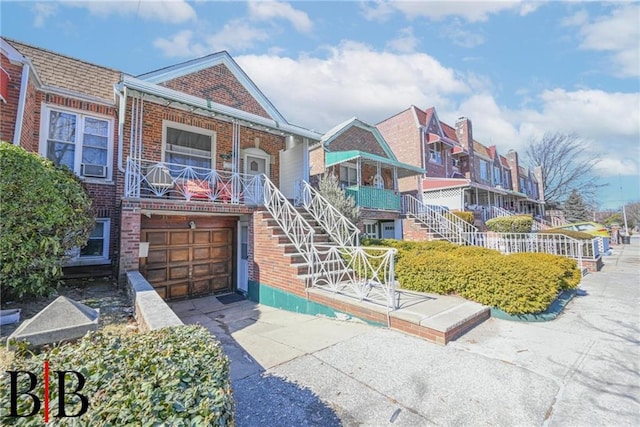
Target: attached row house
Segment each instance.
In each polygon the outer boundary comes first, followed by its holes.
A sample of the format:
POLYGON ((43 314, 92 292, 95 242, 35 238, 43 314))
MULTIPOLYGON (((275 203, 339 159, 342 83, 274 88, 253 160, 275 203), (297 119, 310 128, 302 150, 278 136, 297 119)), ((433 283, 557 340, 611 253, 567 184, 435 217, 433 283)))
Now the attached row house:
POLYGON ((407 109, 375 125, 399 160, 425 170, 423 176, 400 179, 400 191, 411 193, 417 187, 416 196, 422 203, 433 206, 443 206, 452 210, 470 210, 476 213, 477 222, 481 223, 499 214, 514 213, 524 213, 540 216, 544 216, 544 196, 542 190, 541 169, 531 171, 519 163, 517 152, 510 150, 502 156, 495 146, 485 146, 474 139, 471 120, 461 116, 453 127, 439 120, 436 109, 432 107, 424 111, 414 105, 407 109))

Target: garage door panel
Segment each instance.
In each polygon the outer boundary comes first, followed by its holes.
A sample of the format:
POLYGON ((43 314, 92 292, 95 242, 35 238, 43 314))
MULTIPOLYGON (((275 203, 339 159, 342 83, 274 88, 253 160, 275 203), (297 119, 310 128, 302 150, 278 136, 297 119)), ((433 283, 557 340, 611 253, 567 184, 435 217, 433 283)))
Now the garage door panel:
POLYGON ((184 262, 189 262, 189 250, 188 246, 183 248, 172 248, 168 249, 169 253, 169 262, 173 263, 184 262))
POLYGON ((233 287, 233 269, 234 249, 233 238, 234 234, 232 228, 219 229, 184 229, 142 230, 143 241, 147 241, 150 245, 147 257, 141 260, 140 269, 161 297, 168 300, 232 291, 233 287))
POLYGON ((149 249, 147 258, 146 262, 149 264, 166 264, 167 260, 167 253, 166 249, 149 249))
POLYGON ((184 298, 189 296, 189 281, 179 283, 168 286, 168 299, 173 299, 184 298))
POLYGON ((168 233, 170 233, 169 244, 173 246, 174 245, 185 245, 190 243, 189 238, 190 234, 190 230, 186 230, 182 231, 172 231, 168 233))
POLYGON ((158 245, 167 245, 168 241, 168 237, 166 232, 165 231, 162 231, 158 232, 148 232, 147 235, 147 240, 150 244, 151 246, 158 245))
POLYGON ((173 266, 168 268, 169 273, 168 276, 167 280, 188 279, 189 277, 189 266, 173 266))

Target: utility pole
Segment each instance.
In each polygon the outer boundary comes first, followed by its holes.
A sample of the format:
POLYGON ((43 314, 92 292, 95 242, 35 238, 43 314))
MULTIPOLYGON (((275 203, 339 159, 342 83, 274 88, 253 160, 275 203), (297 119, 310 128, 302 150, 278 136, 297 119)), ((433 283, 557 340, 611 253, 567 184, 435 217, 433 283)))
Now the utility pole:
POLYGON ((625 206, 626 203, 624 197, 622 189, 622 182, 620 174, 619 173, 620 187, 622 206, 622 210, 624 223, 625 231, 625 235, 628 236, 628 229, 626 213, 625 206))

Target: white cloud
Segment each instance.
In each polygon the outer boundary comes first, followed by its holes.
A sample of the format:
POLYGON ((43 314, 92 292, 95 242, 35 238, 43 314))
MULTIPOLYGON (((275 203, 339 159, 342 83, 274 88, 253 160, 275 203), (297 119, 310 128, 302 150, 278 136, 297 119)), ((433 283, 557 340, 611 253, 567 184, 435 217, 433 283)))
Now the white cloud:
POLYGON ((344 42, 336 47, 328 48, 327 58, 304 56, 294 59, 271 55, 256 55, 236 56, 236 60, 258 86, 291 123, 325 132, 337 124, 355 115, 367 123, 374 124, 414 104, 422 108, 433 105, 444 106, 451 104, 449 98, 455 94, 467 93, 469 89, 451 69, 443 67, 437 60, 423 53, 397 54, 376 51, 365 45, 354 42, 344 42))
POLYGON ((38 2, 33 5, 31 9, 34 13, 34 21, 33 23, 34 27, 40 28, 44 27, 45 22, 49 17, 54 15, 57 11, 57 5, 51 2, 49 3, 44 3, 38 2))
POLYGON ((474 0, 468 0, 466 1, 429 1, 425 2, 415 1, 395 1, 388 4, 405 14, 406 18, 413 19, 419 17, 426 17, 433 20, 441 20, 453 17, 459 17, 469 22, 482 22, 487 21, 490 15, 500 13, 506 11, 512 11, 517 13, 521 16, 531 13, 540 5, 535 3, 516 0, 498 1, 474 0))
POLYGON ((407 53, 414 52, 418 44, 419 40, 414 36, 412 27, 407 27, 400 30, 398 37, 388 42, 387 45, 390 49, 403 53, 407 53))
POLYGON ((282 18, 288 21, 300 32, 308 32, 312 30, 313 24, 309 17, 305 12, 295 9, 288 3, 277 1, 249 1, 249 17, 254 20, 267 21, 276 18, 282 18))
POLYGON ((578 27, 581 40, 580 49, 609 52, 611 60, 607 65, 607 72, 618 77, 640 77, 640 4, 626 4, 619 7, 614 8, 609 15, 590 20, 583 10, 564 20, 565 25, 578 27))
POLYGON ((440 37, 446 39, 459 46, 467 48, 472 48, 484 43, 484 37, 480 34, 470 32, 463 23, 456 19, 449 23, 440 30, 440 37))
POLYGON ((91 14, 99 16, 121 15, 122 16, 137 16, 147 20, 171 23, 175 24, 196 20, 196 12, 186 0, 145 0, 133 1, 111 0, 101 0, 99 1, 66 1, 60 4, 74 7, 85 8, 89 10, 91 14))
POLYGON ((390 2, 383 0, 376 0, 372 2, 368 1, 360 1, 360 8, 363 16, 366 20, 380 22, 386 22, 389 18, 395 11, 390 2))
POLYGON ((233 51, 246 49, 254 46, 256 42, 266 40, 270 37, 266 31, 251 26, 246 22, 238 20, 228 22, 218 33, 198 37, 200 41, 196 41, 196 36, 193 31, 189 30, 180 31, 169 38, 159 38, 154 41, 154 46, 161 50, 165 57, 189 57, 200 56, 223 50, 233 51))

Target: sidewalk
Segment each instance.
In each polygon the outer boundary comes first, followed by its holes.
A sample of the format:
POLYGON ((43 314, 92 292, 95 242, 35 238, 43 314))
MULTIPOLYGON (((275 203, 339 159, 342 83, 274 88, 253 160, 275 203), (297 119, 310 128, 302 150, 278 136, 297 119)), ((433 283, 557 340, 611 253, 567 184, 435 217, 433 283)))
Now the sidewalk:
POLYGON ((551 322, 529 323, 490 319, 447 346, 440 346, 394 331, 350 321, 339 321, 286 312, 245 301, 228 305, 195 300, 171 304, 185 323, 201 322, 221 340, 232 361, 232 378, 236 400, 238 426, 322 426, 353 425, 374 426, 481 425, 504 426, 640 426, 640 321, 638 308, 640 300, 640 239, 634 238, 631 245, 617 245, 601 272, 587 275, 581 285, 587 295, 574 298, 559 317, 551 322))

